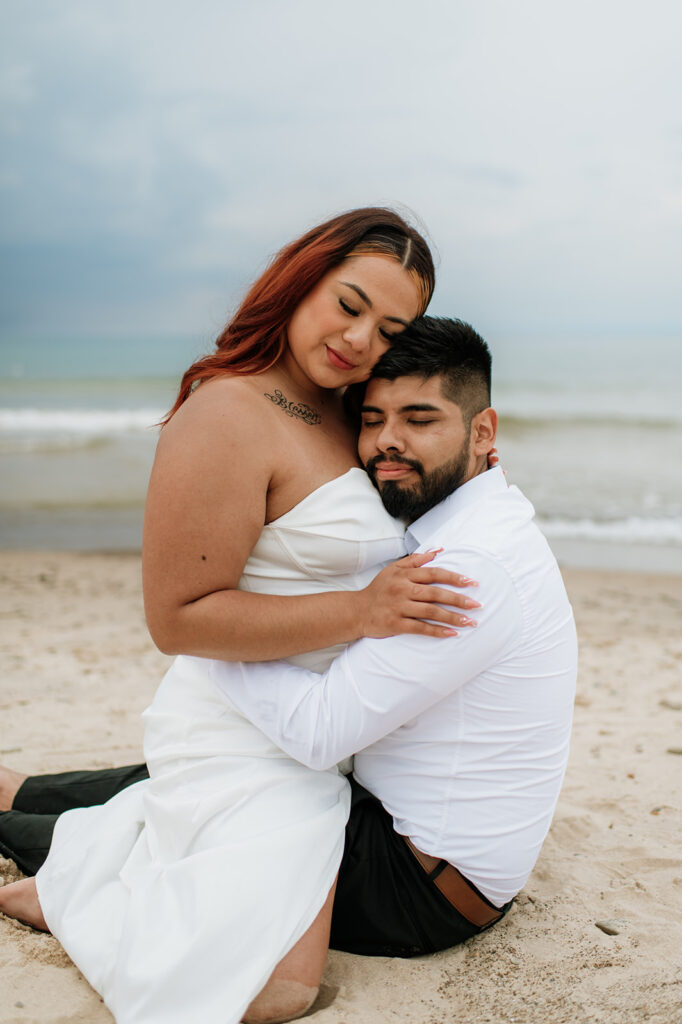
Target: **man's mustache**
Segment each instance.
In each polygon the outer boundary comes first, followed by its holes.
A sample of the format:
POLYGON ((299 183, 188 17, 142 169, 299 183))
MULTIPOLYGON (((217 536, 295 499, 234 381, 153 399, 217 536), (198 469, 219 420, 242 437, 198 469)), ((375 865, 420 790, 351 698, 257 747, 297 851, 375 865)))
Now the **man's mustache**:
POLYGON ((377 455, 368 460, 365 467, 366 471, 371 478, 376 477, 376 466, 380 463, 390 462, 408 466, 414 470, 422 476, 424 475, 424 469, 423 465, 420 461, 401 457, 394 455, 377 455))

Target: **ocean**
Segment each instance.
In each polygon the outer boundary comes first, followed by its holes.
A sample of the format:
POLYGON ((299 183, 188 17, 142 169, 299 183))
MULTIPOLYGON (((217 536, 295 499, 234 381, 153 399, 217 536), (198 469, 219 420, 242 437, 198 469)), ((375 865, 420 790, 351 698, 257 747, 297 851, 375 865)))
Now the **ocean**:
MULTIPOLYGON (((509 482, 518 484, 535 505, 538 522, 563 565, 682 573, 682 345, 677 337, 530 338, 510 337, 490 340, 495 362, 493 400, 500 414, 499 451, 509 482)), ((91 550, 139 550, 144 498, 158 432, 155 425, 172 403, 181 373, 203 348, 187 338, 125 340, 88 342, 82 339, 0 342, 0 547, 91 550)))

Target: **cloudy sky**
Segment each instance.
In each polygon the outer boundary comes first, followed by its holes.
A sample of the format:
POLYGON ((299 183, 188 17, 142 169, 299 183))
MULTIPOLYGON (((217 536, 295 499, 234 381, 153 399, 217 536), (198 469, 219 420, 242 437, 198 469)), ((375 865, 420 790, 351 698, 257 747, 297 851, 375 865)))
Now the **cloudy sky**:
POLYGON ((212 337, 245 286, 278 247, 317 221, 351 206, 381 203, 410 208, 439 252, 439 284, 431 311, 461 315, 486 332, 554 334, 672 334, 682 331, 682 86, 682 4, 675 0, 343 0, 2 0, 0 180, 1 339, 78 334, 106 338, 170 333, 212 337))

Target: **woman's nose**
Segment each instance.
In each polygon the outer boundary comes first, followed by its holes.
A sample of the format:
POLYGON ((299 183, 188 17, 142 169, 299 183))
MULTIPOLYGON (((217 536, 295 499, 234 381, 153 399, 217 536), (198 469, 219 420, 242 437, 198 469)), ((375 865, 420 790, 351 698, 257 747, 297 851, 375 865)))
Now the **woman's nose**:
POLYGON ((354 351, 359 352, 365 351, 370 346, 372 338, 372 326, 362 318, 354 321, 347 326, 343 333, 344 340, 349 344, 354 351))

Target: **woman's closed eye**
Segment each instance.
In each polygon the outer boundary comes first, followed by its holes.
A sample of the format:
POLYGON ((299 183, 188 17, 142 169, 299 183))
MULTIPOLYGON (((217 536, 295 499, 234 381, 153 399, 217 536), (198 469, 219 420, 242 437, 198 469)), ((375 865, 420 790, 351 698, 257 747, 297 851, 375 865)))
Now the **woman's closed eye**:
POLYGON ((339 298, 339 303, 343 310, 348 314, 354 317, 360 316, 360 311, 350 306, 343 298, 339 298))
MULTIPOLYGON (((348 304, 345 299, 339 298, 339 304, 345 313, 353 317, 359 317, 361 312, 361 311, 348 304)), ((402 331, 391 332, 383 328, 379 328, 378 332, 385 340, 390 342, 394 340, 402 331)))
POLYGON ((387 341, 391 342, 397 338, 403 332, 401 331, 390 332, 382 328, 379 328, 379 334, 387 341))

